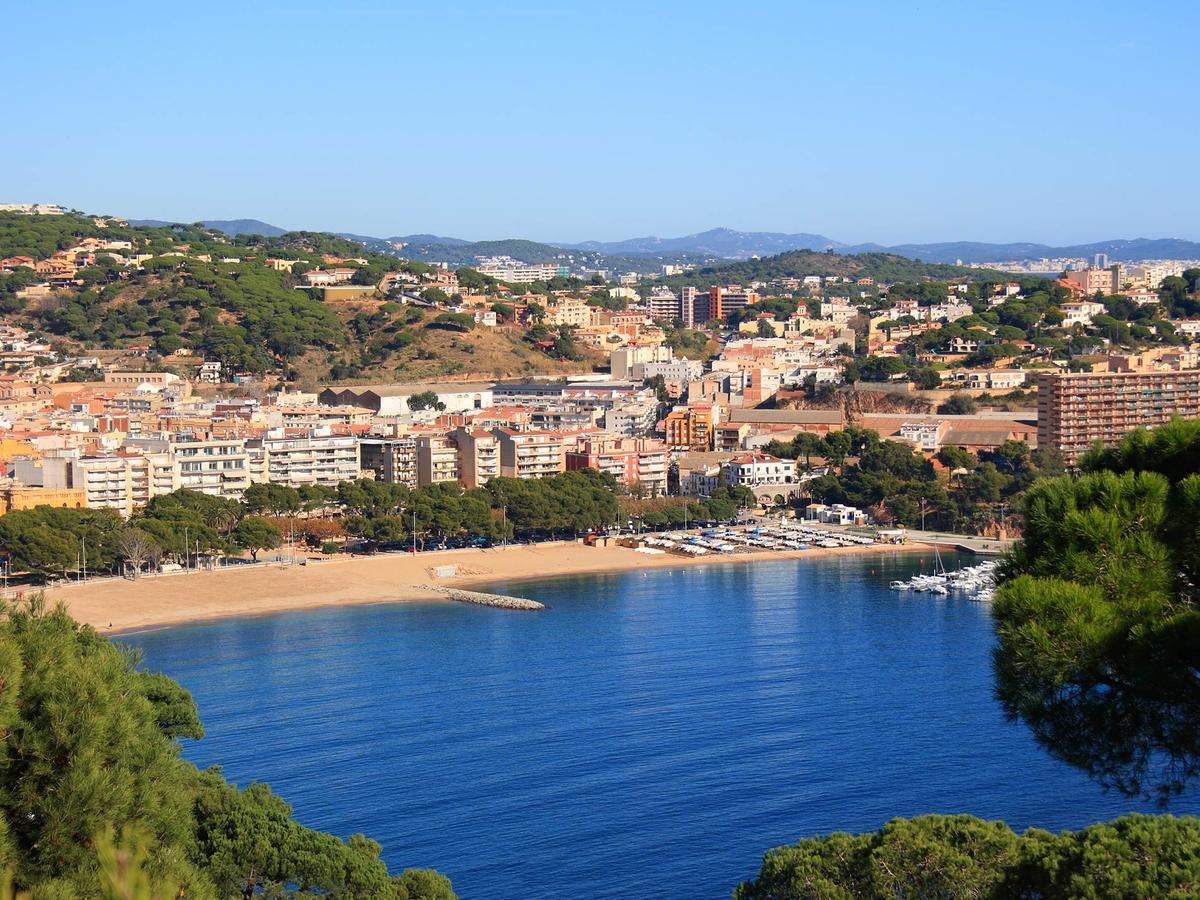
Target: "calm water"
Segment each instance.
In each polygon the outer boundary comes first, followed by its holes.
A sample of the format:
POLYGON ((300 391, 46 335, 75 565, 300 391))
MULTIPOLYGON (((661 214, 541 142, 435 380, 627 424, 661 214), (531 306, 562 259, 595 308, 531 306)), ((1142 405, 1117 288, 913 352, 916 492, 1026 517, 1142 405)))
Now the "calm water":
POLYGON ((923 565, 920 556, 873 555, 547 580, 497 588, 548 602, 552 610, 533 614, 455 605, 379 605, 267 616, 130 636, 152 667, 175 677, 194 693, 209 735, 185 751, 200 766, 219 763, 236 783, 263 779, 290 801, 302 823, 341 835, 364 831, 382 842, 391 867, 433 866, 449 874, 462 898, 726 897, 737 882, 755 873, 763 850, 816 832, 875 829, 892 816, 961 811, 1008 820, 1013 826, 1076 827, 1147 806, 1107 793, 1044 754, 1020 726, 1005 723, 991 693, 988 610, 977 604, 890 592, 885 585, 923 565))

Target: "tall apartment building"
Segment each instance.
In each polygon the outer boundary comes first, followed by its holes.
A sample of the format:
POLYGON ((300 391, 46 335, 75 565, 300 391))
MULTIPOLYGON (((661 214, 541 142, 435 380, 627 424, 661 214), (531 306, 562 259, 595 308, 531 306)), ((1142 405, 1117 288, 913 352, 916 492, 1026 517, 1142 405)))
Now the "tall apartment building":
POLYGON ((594 436, 581 441, 577 447, 566 454, 567 471, 590 468, 613 475, 619 483, 627 486, 638 484, 651 496, 666 494, 667 488, 667 475, 670 462, 670 453, 662 442, 653 439, 606 436, 594 436))
POLYGON ((712 318, 710 308, 709 294, 699 291, 694 287, 689 286, 681 289, 680 305, 682 318, 686 327, 690 327, 707 322, 712 318))
POLYGON ((690 452, 706 452, 712 449, 713 432, 715 423, 712 405, 677 406, 669 413, 664 421, 665 444, 671 451, 690 452))
POLYGON ((561 434, 550 432, 521 432, 508 428, 495 428, 492 432, 499 442, 501 474, 507 477, 534 478, 557 474, 565 471, 565 440, 561 434))
POLYGON ((362 470, 373 472, 377 480, 391 484, 404 484, 413 489, 418 485, 417 462, 417 448, 415 436, 401 435, 394 437, 382 437, 368 436, 359 440, 360 466, 362 470))
POLYGON ((757 302, 759 296, 751 291, 744 291, 737 288, 722 287, 713 285, 709 290, 709 296, 708 311, 710 319, 719 320, 725 319, 734 311, 757 302))
POLYGON ((357 479, 361 472, 357 439, 350 435, 321 435, 291 436, 269 433, 262 438, 246 442, 250 453, 253 480, 281 484, 296 488, 308 485, 335 486, 341 482, 357 479))
POLYGON ((423 434, 416 437, 417 471, 418 486, 440 483, 457 482, 460 477, 458 447, 450 438, 444 435, 423 434))
POLYGON ((456 446, 458 454, 459 479, 464 488, 470 489, 485 486, 491 479, 501 475, 500 450, 500 443, 495 435, 485 429, 460 427, 449 435, 456 446))
POLYGON ((651 319, 671 321, 682 317, 682 310, 680 298, 667 288, 656 289, 647 299, 646 304, 651 319))
POLYGON ((1096 442, 1106 445, 1113 445, 1127 432, 1139 426, 1153 426, 1165 423, 1172 417, 1200 418, 1200 370, 1120 373, 1046 373, 1038 376, 1038 446, 1057 448, 1072 464, 1096 442))

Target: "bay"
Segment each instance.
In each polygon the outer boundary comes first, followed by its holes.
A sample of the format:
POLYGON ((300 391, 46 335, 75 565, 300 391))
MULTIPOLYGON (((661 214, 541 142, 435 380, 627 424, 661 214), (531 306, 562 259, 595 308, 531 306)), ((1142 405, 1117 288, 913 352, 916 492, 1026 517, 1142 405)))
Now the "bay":
MULTIPOLYGON (((147 667, 178 679, 196 697, 208 736, 184 749, 199 766, 219 764, 233 782, 266 781, 290 802, 302 823, 343 836, 362 831, 382 842, 390 867, 429 866, 450 875, 461 898, 727 897, 738 881, 754 875, 764 850, 811 834, 875 829, 894 816, 959 812, 1006 820, 1014 827, 1075 828, 1131 811, 1154 812, 1150 804, 1106 792, 1038 747, 1023 725, 1007 722, 993 696, 989 654, 994 643, 988 607, 970 601, 888 591, 887 583, 933 564, 926 555, 879 552, 863 555, 553 578, 495 585, 489 589, 544 601, 549 611, 526 613, 453 604, 389 604, 352 606, 220 621, 121 637, 142 650, 147 667)), ((1172 811, 1197 812, 1188 798, 1172 811)))

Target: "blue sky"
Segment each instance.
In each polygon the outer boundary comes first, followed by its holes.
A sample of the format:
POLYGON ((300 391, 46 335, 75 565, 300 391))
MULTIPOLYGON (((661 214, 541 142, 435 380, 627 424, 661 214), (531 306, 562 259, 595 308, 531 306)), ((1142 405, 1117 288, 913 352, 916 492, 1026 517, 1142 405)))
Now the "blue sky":
POLYGON ((1199 3, 1001 2, 495 3, 301 2, 8 4, 0 66, 6 136, 0 142, 0 202, 58 202, 96 212, 169 219, 255 217, 283 226, 385 235, 431 232, 475 239, 510 237, 571 241, 689 233, 720 225, 746 230, 811 231, 844 241, 1025 240, 1064 243, 1137 236, 1200 239, 1199 3))

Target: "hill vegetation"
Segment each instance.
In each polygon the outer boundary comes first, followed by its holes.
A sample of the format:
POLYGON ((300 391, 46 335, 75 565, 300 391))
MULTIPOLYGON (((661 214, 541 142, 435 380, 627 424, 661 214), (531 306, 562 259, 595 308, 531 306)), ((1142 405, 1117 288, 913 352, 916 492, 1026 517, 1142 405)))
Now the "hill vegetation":
MULTIPOLYGON (((389 271, 419 276, 430 270, 425 264, 367 252, 355 241, 323 233, 293 232, 273 237, 242 235, 234 238, 198 225, 160 227, 134 226, 82 216, 33 216, 0 213, 0 258, 28 256, 41 261, 90 237, 115 246, 96 254, 96 264, 77 270, 78 284, 68 284, 43 297, 26 298, 23 290, 42 279, 32 269, 20 268, 0 277, 0 311, 10 320, 44 331, 86 351, 148 345, 165 359, 181 348, 222 363, 226 373, 282 373, 314 383, 325 379, 392 378, 412 379, 469 375, 558 374, 588 368, 600 358, 584 349, 567 357, 539 352, 512 329, 477 329, 417 305, 404 306, 377 295, 352 302, 325 302, 319 291, 299 288, 299 276, 330 257, 357 269, 353 282, 372 287, 389 271), (265 265, 268 258, 295 261, 290 273, 265 265), (134 253, 151 256, 134 265, 134 253), (132 249, 114 247, 130 241, 132 249)), ((462 281, 479 289, 495 289, 495 281, 463 269, 462 281)))
POLYGON ((842 255, 829 251, 795 250, 768 257, 702 267, 682 275, 663 278, 658 282, 677 290, 684 286, 707 287, 712 284, 736 283, 743 284, 754 281, 800 278, 807 275, 836 276, 853 279, 868 277, 878 282, 921 281, 926 279, 1003 280, 1005 276, 985 270, 938 264, 930 264, 888 253, 868 253, 852 255, 842 255))

